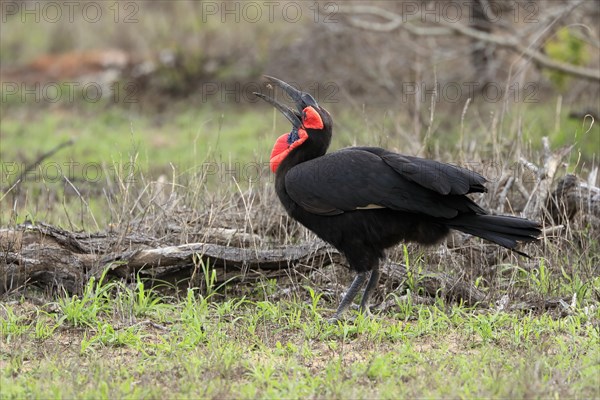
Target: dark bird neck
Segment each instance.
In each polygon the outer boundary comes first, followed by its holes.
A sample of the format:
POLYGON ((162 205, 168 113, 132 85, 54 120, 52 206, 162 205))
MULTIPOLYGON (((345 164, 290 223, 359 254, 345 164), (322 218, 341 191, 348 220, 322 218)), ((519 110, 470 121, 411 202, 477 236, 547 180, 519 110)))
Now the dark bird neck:
POLYGON ((331 137, 331 131, 328 130, 315 133, 310 132, 311 136, 300 146, 291 151, 282 161, 277 169, 275 186, 277 194, 285 208, 289 213, 295 206, 295 202, 288 196, 285 186, 285 177, 288 171, 295 166, 302 163, 322 156, 326 153, 330 143, 331 137), (321 140, 314 140, 316 136, 321 140))

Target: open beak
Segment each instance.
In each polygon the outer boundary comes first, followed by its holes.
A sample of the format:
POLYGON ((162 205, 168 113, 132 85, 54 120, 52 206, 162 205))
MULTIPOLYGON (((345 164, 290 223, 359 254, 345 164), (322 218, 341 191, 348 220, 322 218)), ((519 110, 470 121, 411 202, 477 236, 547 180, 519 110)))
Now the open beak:
POLYGON ((290 85, 276 78, 269 76, 265 76, 265 78, 275 85, 283 89, 295 103, 297 110, 294 110, 261 93, 254 92, 255 95, 261 98, 279 110, 292 124, 296 128, 300 128, 302 125, 302 113, 305 108, 309 106, 317 108, 319 107, 315 99, 308 93, 303 92, 296 89, 290 85))

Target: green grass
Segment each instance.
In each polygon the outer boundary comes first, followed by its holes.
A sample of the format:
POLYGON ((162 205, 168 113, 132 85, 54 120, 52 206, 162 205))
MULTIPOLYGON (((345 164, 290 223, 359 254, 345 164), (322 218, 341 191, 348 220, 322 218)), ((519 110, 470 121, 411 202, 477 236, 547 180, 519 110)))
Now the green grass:
MULTIPOLYGON (((495 281, 476 282, 483 291, 502 291, 523 299, 560 297, 576 299, 561 317, 558 312, 509 312, 486 308, 470 308, 438 299, 427 307, 396 296, 396 305, 372 319, 360 317, 332 326, 325 322, 335 306, 311 284, 299 285, 277 302, 278 281, 267 281, 249 290, 246 296, 224 293, 230 288, 217 288, 207 265, 203 269, 203 289, 163 298, 139 279, 131 285, 102 278, 89 280, 80 295, 64 294, 39 306, 25 299, 0 304, 0 398, 111 398, 416 398, 599 398, 599 312, 596 298, 600 280, 594 275, 599 243, 582 231, 583 249, 547 241, 543 258, 525 268, 511 263, 496 265, 495 281)), ((2 201, 0 227, 22 222, 27 218, 89 230, 102 229, 120 211, 124 216, 136 197, 127 185, 128 163, 134 161, 134 183, 142 188, 162 173, 182 184, 206 161, 234 169, 224 180, 196 186, 218 198, 245 184, 235 165, 266 162, 274 139, 289 128, 287 121, 268 108, 227 107, 217 104, 175 105, 168 114, 151 115, 109 106, 100 113, 85 106, 49 111, 10 105, 0 131, 2 164, 30 162, 62 140, 75 137, 76 142, 44 163, 99 163, 113 181, 96 185, 102 188, 118 187, 114 199, 100 191, 76 196, 63 192, 63 180, 36 179, 23 185, 15 210, 7 195, 2 201)), ((395 130, 404 116, 335 109, 337 123, 332 149, 353 145, 379 145, 402 151, 416 147, 395 130)), ((597 158, 597 126, 586 134, 579 123, 562 118, 558 132, 548 110, 531 106, 522 116, 523 144, 535 153, 542 136, 548 134, 553 146, 575 143, 586 163, 597 158)), ((438 125, 432 130, 430 145, 440 148, 440 157, 451 159, 458 151, 458 119, 436 115, 436 119, 454 121, 446 132, 438 125)), ((491 153, 490 122, 473 119, 465 123, 465 139, 480 144, 473 157, 483 159, 491 153)), ((517 138, 518 116, 510 115, 500 124, 500 153, 505 154, 517 138)), ((420 282, 415 277, 427 258, 410 258, 406 247, 400 258, 408 267, 408 292, 421 294, 420 282)), ((73 184, 81 185, 82 170, 74 170, 73 184)), ((3 188, 15 177, 2 171, 3 188)), ((568 168, 574 170, 579 156, 575 151, 568 168)))
MULTIPOLYGON (((72 221, 79 229, 89 227, 101 229, 113 221, 109 207, 129 206, 134 199, 127 192, 129 183, 138 191, 145 190, 162 175, 180 189, 179 194, 186 194, 187 186, 213 192, 216 197, 223 197, 247 187, 249 178, 254 177, 255 167, 262 168, 260 178, 273 178, 266 167, 272 144, 276 137, 289 129, 289 123, 268 105, 245 107, 206 103, 174 103, 169 113, 147 114, 107 105, 98 112, 98 104, 52 109, 45 107, 7 106, 0 131, 1 196, 0 227, 20 223, 27 219, 47 222, 69 227, 72 221), (10 185, 27 164, 68 138, 77 139, 73 145, 59 151, 26 176, 27 180, 19 187, 20 195, 16 196, 10 185), (204 182, 200 172, 208 165, 218 179, 204 182), (82 191, 81 197, 72 192, 65 178, 82 191), (108 200, 105 190, 116 198, 108 200)), ((571 144, 575 145, 567 163, 566 171, 575 172, 585 179, 587 170, 579 168, 584 165, 589 169, 596 161, 600 137, 597 123, 589 132, 582 127, 581 122, 568 119, 564 113, 559 120, 562 129, 553 132, 548 126, 554 124, 551 108, 534 105, 522 112, 522 153, 538 164, 541 136, 549 134, 552 148, 571 144), (574 136, 569 137, 561 132, 572 132, 574 136)), ((331 109, 336 121, 331 150, 352 145, 378 145, 414 155, 422 146, 417 138, 407 139, 412 133, 402 115, 365 111, 358 112, 343 107, 331 109)), ((514 148, 517 141, 519 115, 508 114, 499 130, 499 149, 491 151, 490 122, 475 118, 465 122, 465 142, 477 143, 474 151, 463 160, 469 168, 479 162, 491 168, 480 170, 492 180, 498 177, 495 161, 510 169, 518 164, 514 148)), ((432 147, 440 149, 433 157, 460 163, 458 117, 439 115, 435 120, 448 122, 450 128, 446 131, 436 125, 430 137, 432 147)), ((271 182, 264 180, 266 191, 272 192, 271 182)), ((561 167, 558 176, 566 170, 561 167)))
MULTIPOLYGON (((200 104, 198 109, 190 109, 158 117, 110 107, 98 114, 82 106, 53 112, 42 109, 36 111, 19 107, 11 108, 0 129, 1 199, 0 226, 22 223, 25 219, 38 220, 69 226, 73 221, 81 228, 99 229, 112 221, 107 209, 110 204, 103 190, 121 192, 119 188, 129 181, 139 190, 162 174, 184 185, 203 171, 211 171, 213 181, 218 181, 217 176, 225 178, 230 187, 234 178, 243 184, 247 179, 256 177, 258 170, 266 172, 272 142, 276 136, 272 120, 264 118, 271 110, 259 109, 255 112, 237 108, 221 110, 210 104, 200 104), (74 139, 74 144, 61 150, 26 175, 27 182, 18 187, 23 194, 16 203, 11 201, 11 186, 23 170, 40 156, 68 139, 74 139), (73 193, 69 197, 64 191, 75 186, 83 195, 83 199, 73 193)), ((277 126, 282 133, 287 128, 280 120, 277 126)))
POLYGON ((131 154, 138 154, 136 168, 146 171, 154 169, 163 170, 171 164, 181 169, 196 165, 210 155, 242 162, 254 161, 260 154, 266 158, 270 149, 270 121, 265 122, 263 110, 259 112, 240 112, 234 109, 223 111, 216 110, 208 103, 197 110, 191 109, 172 115, 164 116, 164 121, 147 114, 141 114, 114 107, 99 113, 83 110, 71 109, 60 112, 32 112, 27 115, 6 116, 2 124, 2 149, 0 156, 4 162, 15 162, 32 161, 36 156, 53 148, 57 143, 71 138, 75 140, 74 145, 59 152, 50 159, 66 170, 69 162, 75 162, 73 169, 79 171, 78 165, 89 163, 105 163, 128 161, 131 154))
POLYGON ((104 283, 100 280, 89 282, 82 298, 64 296, 59 302, 36 307, 24 300, 0 306, 0 353, 2 398, 42 397, 77 398, 398 398, 418 397, 439 398, 594 398, 598 397, 599 352, 598 309, 578 308, 567 317, 559 318, 544 314, 485 311, 437 302, 432 306, 412 305, 409 314, 400 318, 392 312, 369 319, 359 315, 353 320, 329 326, 321 316, 331 312, 323 299, 312 290, 303 290, 282 301, 234 296, 216 301, 217 292, 205 297, 192 290, 180 297, 162 298, 139 281, 134 289, 117 282, 104 283))
MULTIPOLYGON (((237 190, 236 184, 245 185, 249 179, 268 176, 268 157, 275 138, 289 129, 288 122, 269 107, 254 105, 250 108, 216 103, 184 103, 173 104, 170 112, 156 115, 115 107, 83 104, 51 111, 44 107, 6 106, 0 131, 0 153, 3 206, 0 215, 0 225, 23 222, 26 218, 65 225, 81 220, 78 226, 104 227, 111 222, 102 189, 112 185, 113 189, 130 178, 142 186, 162 175, 184 186, 207 168, 221 178, 217 184, 237 190), (68 139, 75 139, 74 144, 56 153, 27 175, 29 183, 22 185, 26 200, 7 203, 11 196, 4 196, 21 171, 38 157, 68 139), (81 198, 60 194, 71 184, 82 190, 91 187, 95 192, 81 198), (66 210, 76 210, 76 216, 66 217, 66 210), (63 176, 71 180, 68 184, 63 176)), ((571 144, 575 146, 568 160, 567 171, 585 175, 597 161, 597 150, 600 145, 599 124, 590 127, 568 117, 566 110, 562 112, 557 131, 551 106, 532 105, 518 113, 507 114, 498 129, 499 141, 497 150, 503 154, 512 152, 517 141, 518 121, 522 120, 522 143, 525 153, 538 153, 542 136, 548 135, 553 148, 571 144)), ((360 111, 333 107, 336 122, 332 149, 353 145, 377 145, 403 152, 416 154, 421 148, 419 140, 407 139, 414 136, 405 115, 382 112, 360 111)), ((436 121, 447 121, 448 129, 435 124, 427 148, 440 150, 428 155, 447 161, 458 162, 460 127, 459 117, 436 115, 436 121)), ((465 123, 465 143, 475 142, 477 153, 462 161, 470 163, 488 159, 491 173, 497 173, 492 139, 490 133, 492 122, 474 118, 465 123)), ((498 159, 499 163, 515 163, 503 167, 516 168, 518 163, 509 159, 498 159)))
MULTIPOLYGON (((126 162, 135 154, 139 171, 168 170, 172 164, 179 170, 196 166, 207 159, 235 163, 266 162, 276 137, 289 130, 289 124, 272 109, 262 106, 244 107, 212 103, 198 103, 190 107, 183 104, 175 105, 170 113, 156 115, 107 106, 100 113, 97 105, 70 107, 51 112, 44 108, 8 107, 2 121, 0 158, 4 163, 31 161, 38 155, 55 147, 57 143, 71 138, 75 140, 74 145, 59 152, 50 159, 66 170, 69 163, 75 162, 73 169, 80 172, 79 164, 94 163, 126 162)), ((574 157, 590 162, 596 157, 600 143, 599 126, 567 118, 568 111, 562 111, 557 131, 552 108, 546 104, 542 106, 533 105, 523 112, 522 127, 524 145, 539 149, 541 136, 548 136, 553 146, 575 145, 574 157)), ((394 125, 403 115, 392 117, 389 112, 357 112, 351 109, 333 109, 335 121, 333 149, 355 144, 394 147, 405 151, 411 145, 396 133, 394 125)), ((452 153, 458 150, 459 122, 455 115, 436 116, 436 120, 445 120, 453 127, 448 132, 439 127, 434 129, 431 140, 452 153)), ((482 153, 491 142, 489 121, 469 122, 465 134, 466 140, 475 140, 480 144, 482 153)), ((517 138, 516 117, 508 115, 501 131, 502 144, 511 145, 517 138)), ((3 171, 3 181, 14 176, 5 176, 8 171, 3 171)), ((410 124, 404 121, 403 126, 410 132, 410 124)))

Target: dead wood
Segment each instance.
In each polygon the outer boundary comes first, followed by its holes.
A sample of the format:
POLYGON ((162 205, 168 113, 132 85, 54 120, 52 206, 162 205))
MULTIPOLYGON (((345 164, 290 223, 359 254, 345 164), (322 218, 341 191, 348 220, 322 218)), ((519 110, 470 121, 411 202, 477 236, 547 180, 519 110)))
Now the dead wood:
POLYGON ((573 220, 575 216, 579 214, 590 223, 593 228, 600 230, 600 188, 594 186, 590 184, 582 182, 574 175, 568 174, 558 181, 556 188, 548 198, 546 202, 547 218, 555 224, 565 224, 573 220))
POLYGON ((113 232, 104 232, 92 234, 66 231, 60 228, 41 223, 35 225, 25 224, 13 229, 0 229, 0 293, 15 289, 27 284, 34 284, 44 287, 63 287, 69 292, 78 293, 91 276, 99 277, 106 267, 111 275, 131 280, 138 272, 144 277, 166 280, 191 278, 204 265, 216 270, 218 283, 235 277, 244 278, 248 271, 273 271, 289 268, 293 265, 327 264, 332 261, 324 244, 316 245, 290 246, 267 250, 259 249, 231 247, 208 243, 193 243, 176 246, 159 246, 154 239, 138 234, 121 235, 113 232))
POLYGON ((422 270, 418 271, 412 271, 401 264, 390 262, 381 271, 383 279, 390 279, 395 283, 406 283, 409 279, 409 274, 413 274, 412 279, 416 283, 416 287, 429 297, 443 297, 452 300, 462 301, 471 306, 484 301, 486 297, 485 293, 474 286, 471 282, 465 281, 463 276, 452 276, 448 274, 440 273, 434 273, 422 270))
MULTIPOLYGON (((30 285, 53 289, 64 289, 70 293, 80 293, 88 280, 92 277, 98 278, 108 268, 107 275, 133 282, 138 275, 153 282, 164 282, 183 283, 189 286, 200 286, 204 280, 203 266, 216 273, 216 283, 235 282, 254 282, 262 278, 274 278, 289 275, 291 269, 305 275, 315 268, 321 268, 332 263, 340 265, 345 262, 341 255, 322 242, 295 246, 278 247, 270 249, 233 247, 210 243, 192 243, 168 246, 160 246, 155 239, 138 233, 122 234, 110 231, 97 233, 70 232, 44 223, 34 224, 24 224, 12 229, 0 229, 0 294, 30 285)), ((485 299, 485 294, 461 278, 425 270, 411 271, 401 264, 390 262, 382 270, 382 283, 391 282, 394 286, 405 287, 409 277, 416 282, 422 295, 430 297, 442 296, 450 299, 463 300, 466 304, 473 305, 485 299)), ((218 230, 217 237, 223 233, 218 230)))
POLYGON ((551 149, 548 137, 542 137, 543 149, 543 154, 542 161, 543 163, 541 167, 536 166, 532 163, 524 159, 520 160, 524 165, 537 175, 537 181, 524 209, 523 214, 530 219, 539 219, 542 215, 548 198, 551 192, 550 188, 553 182, 554 177, 560 167, 563 160, 571 151, 573 146, 566 146, 554 151, 551 149))

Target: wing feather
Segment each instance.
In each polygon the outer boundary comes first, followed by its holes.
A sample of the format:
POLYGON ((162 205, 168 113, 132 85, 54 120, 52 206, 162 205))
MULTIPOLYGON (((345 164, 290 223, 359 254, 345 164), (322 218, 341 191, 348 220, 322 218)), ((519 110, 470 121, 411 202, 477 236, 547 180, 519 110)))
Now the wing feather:
POLYGON ((460 167, 449 164, 427 159, 395 153, 380 148, 366 147, 361 149, 372 152, 378 155, 391 167, 398 173, 404 177, 424 187, 444 195, 450 194, 459 195, 476 192, 485 192, 486 188, 483 186, 486 181, 484 177, 477 173, 460 167))
POLYGON ((366 208, 383 207, 401 211, 426 214, 434 217, 453 218, 460 212, 470 210, 474 212, 484 214, 484 210, 463 194, 484 191, 485 178, 471 171, 451 165, 390 152, 379 148, 354 147, 340 150, 300 164, 290 169, 285 176, 286 191, 293 200, 308 212, 321 215, 333 215, 366 208))

